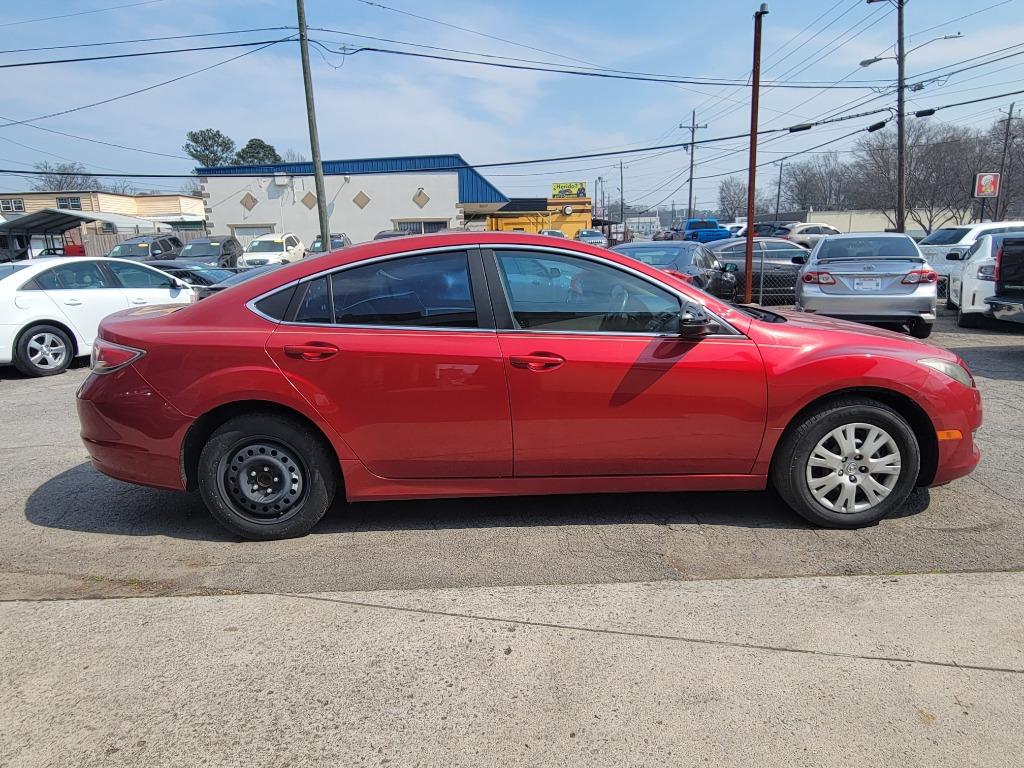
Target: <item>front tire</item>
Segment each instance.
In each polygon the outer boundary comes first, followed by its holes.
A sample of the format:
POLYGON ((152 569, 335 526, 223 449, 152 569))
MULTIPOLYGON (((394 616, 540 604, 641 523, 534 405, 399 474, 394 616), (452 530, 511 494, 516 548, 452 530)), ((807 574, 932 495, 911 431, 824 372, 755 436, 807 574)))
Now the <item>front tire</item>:
POLYGON ((255 540, 271 540, 297 537, 308 533, 323 517, 336 495, 338 483, 338 465, 330 446, 318 432, 297 420, 277 414, 263 412, 233 418, 215 430, 200 453, 197 475, 199 492, 211 514, 224 527, 244 538, 255 540))
POLYGON ((911 336, 918 339, 926 339, 931 335, 933 328, 933 324, 925 321, 918 320, 911 323, 908 330, 911 336))
POLYGON ((41 324, 26 329, 16 341, 13 363, 17 370, 26 376, 39 377, 60 374, 68 368, 74 356, 74 346, 69 336, 60 328, 50 325, 41 324))
POLYGON ((875 523, 903 505, 915 486, 920 466, 920 450, 916 437, 906 420, 890 407, 872 399, 849 397, 833 401, 811 412, 789 428, 778 446, 771 470, 771 479, 778 493, 797 514, 816 525, 832 528, 857 528, 875 523))

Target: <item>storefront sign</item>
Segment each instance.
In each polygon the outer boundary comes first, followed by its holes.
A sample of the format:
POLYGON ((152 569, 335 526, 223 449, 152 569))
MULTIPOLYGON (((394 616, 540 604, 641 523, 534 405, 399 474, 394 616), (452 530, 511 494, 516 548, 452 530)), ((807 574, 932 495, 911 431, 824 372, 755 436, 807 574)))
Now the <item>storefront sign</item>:
POLYGON ((586 182, 562 182, 560 183, 552 183, 552 198, 583 198, 587 197, 586 182))
POLYGON ((990 172, 976 173, 974 196, 976 198, 993 198, 998 197, 999 193, 1000 179, 1000 173, 990 172))

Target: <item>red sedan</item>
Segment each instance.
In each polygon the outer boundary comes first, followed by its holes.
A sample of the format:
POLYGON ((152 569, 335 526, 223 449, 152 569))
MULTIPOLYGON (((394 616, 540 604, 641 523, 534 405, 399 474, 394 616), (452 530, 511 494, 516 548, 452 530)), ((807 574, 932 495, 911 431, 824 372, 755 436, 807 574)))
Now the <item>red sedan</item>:
POLYGON ((561 493, 764 489, 770 481, 797 513, 820 526, 855 527, 872 523, 901 506, 914 487, 945 484, 972 471, 980 457, 972 435, 981 423, 980 393, 957 355, 894 333, 811 315, 728 305, 653 267, 584 243, 510 233, 458 233, 376 241, 270 271, 194 305, 128 310, 103 320, 90 374, 77 395, 83 439, 98 470, 136 484, 199 492, 214 517, 241 536, 260 540, 302 535, 316 525, 337 495, 352 501, 561 493))

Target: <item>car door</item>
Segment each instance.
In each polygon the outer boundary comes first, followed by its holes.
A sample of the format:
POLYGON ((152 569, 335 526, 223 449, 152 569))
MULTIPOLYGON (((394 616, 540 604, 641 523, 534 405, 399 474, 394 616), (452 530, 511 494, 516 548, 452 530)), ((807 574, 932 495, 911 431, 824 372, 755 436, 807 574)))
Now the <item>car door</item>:
POLYGON ((724 326, 722 335, 685 341, 675 333, 682 307, 681 298, 658 282, 605 261, 572 253, 495 247, 485 258, 508 382, 514 438, 515 476, 563 476, 746 473, 751 469, 763 435, 766 403, 765 377, 759 353, 752 341, 724 326), (516 291, 515 271, 524 255, 568 277, 568 288, 558 303, 532 302, 516 291))
POLYGON ((114 260, 108 260, 103 266, 112 273, 129 306, 190 303, 194 294, 191 288, 182 287, 174 278, 157 270, 143 265, 114 260))
POLYGON ((285 238, 286 260, 291 262, 299 260, 303 257, 303 250, 300 242, 297 237, 290 235, 285 238))
POLYGON ((970 267, 969 262, 976 261, 976 256, 991 240, 990 236, 986 235, 981 237, 962 255, 960 260, 951 262, 951 266, 949 274, 949 284, 947 296, 952 297, 953 302, 959 306, 963 287, 963 276, 970 267))
POLYGON ((505 373, 477 249, 394 256, 309 277, 299 284, 287 316, 267 341, 267 352, 309 403, 343 438, 371 473, 388 478, 450 478, 509 477, 512 471, 512 433, 505 373))
POLYGON ((76 261, 56 266, 37 275, 33 283, 49 297, 64 314, 85 345, 92 345, 100 322, 108 315, 127 308, 128 304, 124 294, 119 290, 114 281, 95 261, 76 261))

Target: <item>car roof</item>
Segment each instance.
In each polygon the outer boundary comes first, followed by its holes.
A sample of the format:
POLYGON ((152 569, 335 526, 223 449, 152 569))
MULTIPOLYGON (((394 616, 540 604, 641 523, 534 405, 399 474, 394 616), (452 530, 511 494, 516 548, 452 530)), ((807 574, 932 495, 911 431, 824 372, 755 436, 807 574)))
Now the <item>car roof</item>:
POLYGON ((615 250, 621 247, 650 247, 654 248, 673 247, 698 247, 706 245, 693 240, 664 240, 652 241, 636 241, 618 244, 611 250, 615 250))
POLYGON ((290 236, 296 237, 298 236, 291 232, 284 232, 282 233, 269 233, 255 237, 252 241, 261 240, 283 240, 285 237, 290 236))
POLYGON ((912 239, 906 233, 890 232, 863 232, 859 233, 843 233, 836 235, 829 236, 830 241, 849 239, 879 238, 894 239, 912 239))
MULTIPOLYGON (((216 265, 201 261, 186 259, 162 259, 142 262, 149 266, 159 268, 177 268, 182 269, 209 268, 219 268, 216 265)), ((130 263, 140 263, 135 260, 130 263)))
POLYGON ((1020 226, 1024 227, 1024 221, 1018 220, 1014 221, 988 222, 963 225, 952 225, 948 227, 942 227, 945 229, 960 229, 967 228, 976 231, 984 231, 989 229, 1002 228, 1010 226, 1020 226))

